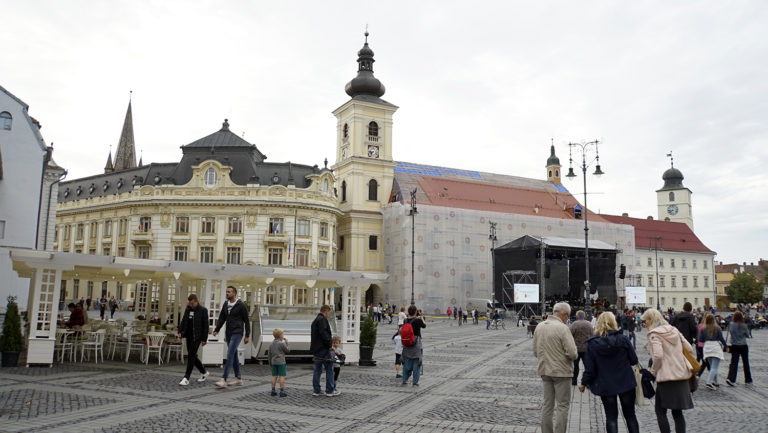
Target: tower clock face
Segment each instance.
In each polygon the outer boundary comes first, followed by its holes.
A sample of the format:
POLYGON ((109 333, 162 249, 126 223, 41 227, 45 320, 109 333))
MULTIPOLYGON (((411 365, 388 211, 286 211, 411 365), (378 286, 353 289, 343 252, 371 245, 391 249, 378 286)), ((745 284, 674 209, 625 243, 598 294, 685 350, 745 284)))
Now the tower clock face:
POLYGON ((667 208, 668 213, 673 216, 677 215, 679 210, 677 205, 672 204, 674 205, 669 205, 667 208))
POLYGON ((378 146, 373 145, 369 145, 368 148, 368 156, 372 158, 378 158, 379 156, 379 150, 378 146))

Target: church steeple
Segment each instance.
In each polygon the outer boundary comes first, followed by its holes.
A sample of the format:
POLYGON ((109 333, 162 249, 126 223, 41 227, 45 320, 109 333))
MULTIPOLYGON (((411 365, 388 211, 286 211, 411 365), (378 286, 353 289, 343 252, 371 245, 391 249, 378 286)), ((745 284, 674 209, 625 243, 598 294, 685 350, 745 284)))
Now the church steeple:
POLYGON ((368 44, 367 38, 369 34, 366 30, 365 35, 365 41, 364 45, 358 52, 358 75, 346 85, 345 90, 348 95, 353 98, 357 96, 364 95, 372 96, 377 98, 383 96, 385 92, 385 87, 373 74, 374 53, 368 44))
POLYGON ((112 160, 111 145, 108 157, 107 162, 104 169, 104 173, 111 173, 114 171, 113 158, 112 160))
POLYGON ((551 154, 547 161, 546 165, 547 175, 547 180, 552 182, 557 185, 561 185, 561 176, 560 169, 561 167, 559 159, 555 153, 555 148, 553 143, 551 146, 551 154))
POLYGON ((127 110, 117 150, 115 155, 114 166, 114 171, 119 171, 137 167, 136 166, 135 147, 133 130, 131 101, 129 99, 129 104, 127 110))

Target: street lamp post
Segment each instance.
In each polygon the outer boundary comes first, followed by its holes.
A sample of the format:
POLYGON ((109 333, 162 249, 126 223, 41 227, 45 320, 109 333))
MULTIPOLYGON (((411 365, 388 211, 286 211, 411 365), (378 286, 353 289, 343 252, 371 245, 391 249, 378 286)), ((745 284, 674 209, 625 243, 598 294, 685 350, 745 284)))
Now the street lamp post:
POLYGON ((660 307, 659 276, 659 267, 658 254, 659 244, 662 238, 659 236, 650 238, 654 240, 655 257, 656 279, 657 303, 657 311, 661 311, 660 307))
POLYGON ((595 159, 592 161, 596 162, 595 170, 593 174, 598 177, 605 173, 601 169, 599 161, 598 140, 584 143, 569 143, 569 160, 570 164, 569 171, 566 177, 572 180, 576 175, 573 170, 572 148, 575 148, 581 151, 582 159, 582 165, 584 196, 584 206, 583 210, 585 241, 585 300, 591 292, 590 289, 589 256, 588 233, 589 230, 588 223, 587 197, 586 174, 587 167, 592 163, 587 163, 586 157, 589 146, 594 146, 595 150, 595 159))
POLYGON ((491 285, 491 300, 495 302, 495 266, 493 254, 494 252, 497 239, 496 233, 496 229, 497 223, 489 221, 489 226, 490 231, 489 235, 489 239, 491 242, 491 268, 492 272, 491 285))
POLYGON ((410 193, 411 199, 410 204, 411 208, 410 211, 410 215, 412 219, 412 240, 411 244, 412 248, 411 254, 412 258, 411 274, 411 305, 415 305, 414 289, 415 281, 415 216, 418 212, 416 206, 416 194, 417 190, 415 187, 410 193))

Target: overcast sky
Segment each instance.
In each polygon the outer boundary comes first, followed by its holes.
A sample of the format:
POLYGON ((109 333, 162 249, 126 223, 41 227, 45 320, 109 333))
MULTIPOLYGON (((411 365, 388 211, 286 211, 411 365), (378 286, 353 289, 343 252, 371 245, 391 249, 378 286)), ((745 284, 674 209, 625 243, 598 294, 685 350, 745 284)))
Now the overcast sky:
MULTIPOLYGON (((31 115, 42 123, 45 140, 55 142, 55 158, 72 179, 102 172, 111 145, 116 148, 131 89, 135 137, 145 163, 179 161, 179 147, 218 130, 223 119, 273 160, 322 165, 323 158, 335 161, 336 123, 331 112, 347 100, 343 85, 356 75, 356 52, 362 47, 365 24, 369 25, 375 75, 386 85, 385 99, 401 107, 395 115, 393 156, 397 160, 542 178, 551 138, 567 171, 569 141, 600 139, 600 162, 606 176, 588 178, 589 208, 605 213, 657 217, 656 196, 670 149, 692 195, 696 235, 725 262, 749 262, 768 257, 768 175, 764 174, 768 155, 768 30, 768 3, 762 1, 620 2, 510 2, 432 2, 68 1, 7 2, 2 13, 0 84, 29 104, 31 115)), ((581 177, 565 185, 581 199, 581 177)))

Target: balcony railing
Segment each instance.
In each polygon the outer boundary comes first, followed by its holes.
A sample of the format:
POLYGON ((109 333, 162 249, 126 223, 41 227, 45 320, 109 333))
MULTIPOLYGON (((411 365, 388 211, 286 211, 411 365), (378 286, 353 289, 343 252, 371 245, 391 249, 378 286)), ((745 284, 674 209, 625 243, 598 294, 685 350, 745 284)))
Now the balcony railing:
POLYGON ((374 143, 378 143, 380 138, 379 136, 366 135, 367 139, 366 137, 367 142, 374 143))

